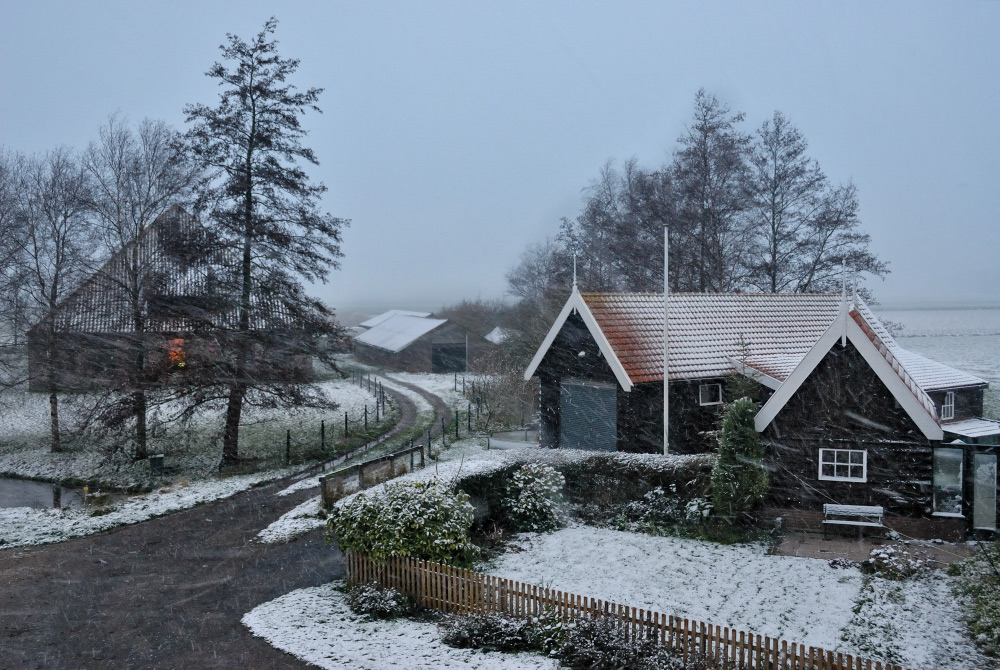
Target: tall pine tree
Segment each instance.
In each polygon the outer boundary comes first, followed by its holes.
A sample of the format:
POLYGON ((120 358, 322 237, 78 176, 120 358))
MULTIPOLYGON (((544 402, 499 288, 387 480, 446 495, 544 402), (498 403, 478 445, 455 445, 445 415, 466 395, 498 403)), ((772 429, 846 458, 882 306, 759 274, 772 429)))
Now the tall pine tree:
POLYGON ((317 102, 323 89, 311 88, 303 91, 286 82, 299 67, 299 60, 280 58, 272 36, 278 23, 273 16, 249 43, 230 33, 221 48, 224 63, 217 63, 206 73, 223 87, 217 107, 198 104, 185 106, 187 122, 192 124, 186 136, 196 159, 215 176, 205 202, 208 218, 222 243, 231 249, 235 259, 228 292, 236 318, 225 359, 227 368, 219 378, 226 388, 227 405, 223 441, 223 463, 239 459, 239 428, 248 392, 261 388, 271 404, 282 399, 294 402, 297 394, 272 390, 255 375, 254 351, 272 347, 276 334, 274 326, 262 326, 267 314, 282 314, 286 325, 292 325, 299 354, 310 354, 308 344, 333 321, 323 304, 305 297, 301 281, 326 281, 329 270, 339 267, 341 230, 348 222, 321 211, 319 205, 326 186, 311 182, 301 164, 319 164, 312 150, 301 143, 307 134, 299 120, 309 110, 320 111, 317 102))

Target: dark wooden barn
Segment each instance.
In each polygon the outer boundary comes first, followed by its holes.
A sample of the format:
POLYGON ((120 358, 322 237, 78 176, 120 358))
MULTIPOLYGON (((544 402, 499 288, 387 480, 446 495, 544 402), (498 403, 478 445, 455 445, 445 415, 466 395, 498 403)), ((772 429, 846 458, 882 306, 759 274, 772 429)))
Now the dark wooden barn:
POLYGON ((410 372, 455 373, 474 369, 476 362, 488 344, 484 339, 445 319, 430 318, 429 314, 422 316, 417 313, 394 310, 364 322, 372 325, 354 338, 355 356, 359 361, 391 370, 410 372))
MULTIPOLYGON (((141 350, 145 369, 141 382, 151 384, 181 383, 185 374, 218 363, 234 345, 238 330, 235 283, 239 259, 230 249, 206 243, 206 230, 195 218, 177 206, 156 219, 125 254, 114 255, 58 306, 53 318, 45 318, 28 331, 30 390, 88 390, 121 386, 141 350)), ((259 381, 303 381, 312 374, 312 357, 307 354, 301 326, 284 305, 259 291, 251 301, 252 359, 250 373, 259 381)))
MULTIPOLYGON (((669 453, 700 453, 714 450, 720 411, 737 393, 751 393, 760 405, 755 424, 767 448, 766 464, 771 474, 771 512, 794 524, 818 528, 823 503, 879 505, 892 517, 895 529, 907 534, 960 537, 967 531, 992 533, 996 530, 996 477, 1000 422, 980 417, 986 381, 901 348, 862 300, 834 294, 681 294, 669 296, 669 453)), ((663 296, 658 294, 582 294, 574 291, 524 375, 540 379, 542 446, 663 453, 663 296)))

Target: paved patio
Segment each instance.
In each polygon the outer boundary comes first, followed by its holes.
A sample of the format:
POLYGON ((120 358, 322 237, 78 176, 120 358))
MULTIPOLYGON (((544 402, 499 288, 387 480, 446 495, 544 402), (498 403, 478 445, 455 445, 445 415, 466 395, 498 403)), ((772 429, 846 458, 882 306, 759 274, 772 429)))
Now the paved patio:
POLYGON ((845 559, 856 562, 867 560, 873 548, 891 545, 905 546, 911 553, 916 552, 923 553, 932 561, 942 566, 959 561, 974 553, 978 550, 975 545, 913 541, 907 543, 885 539, 868 537, 860 539, 831 534, 825 539, 822 533, 800 532, 787 532, 773 552, 777 555, 827 559, 845 559))

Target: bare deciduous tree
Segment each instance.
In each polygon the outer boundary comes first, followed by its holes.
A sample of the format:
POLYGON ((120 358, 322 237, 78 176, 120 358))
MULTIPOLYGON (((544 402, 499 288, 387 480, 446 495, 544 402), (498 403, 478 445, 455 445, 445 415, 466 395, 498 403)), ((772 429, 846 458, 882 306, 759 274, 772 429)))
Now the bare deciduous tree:
POLYGON ((131 416, 134 432, 134 458, 141 459, 147 456, 147 427, 148 393, 152 380, 147 378, 148 343, 147 339, 148 297, 158 280, 155 254, 151 254, 149 241, 142 240, 145 230, 164 212, 190 198, 199 173, 183 152, 178 134, 161 121, 145 119, 133 129, 124 117, 115 113, 100 130, 99 140, 90 145, 84 156, 84 164, 93 184, 89 205, 101 233, 106 255, 113 260, 99 270, 99 280, 127 303, 124 307, 131 318, 114 346, 126 348, 122 355, 129 361, 125 373, 116 383, 119 399, 105 410, 106 417, 131 416))
POLYGON ((36 353, 41 369, 31 371, 33 382, 49 393, 51 446, 53 452, 61 451, 58 395, 61 389, 57 360, 68 355, 62 348, 57 329, 57 307, 85 277, 94 255, 95 241, 87 216, 89 185, 87 174, 77 156, 67 149, 61 148, 49 152, 43 157, 30 160, 24 175, 20 212, 23 219, 25 242, 18 259, 24 289, 38 323, 33 327, 29 345, 36 353))

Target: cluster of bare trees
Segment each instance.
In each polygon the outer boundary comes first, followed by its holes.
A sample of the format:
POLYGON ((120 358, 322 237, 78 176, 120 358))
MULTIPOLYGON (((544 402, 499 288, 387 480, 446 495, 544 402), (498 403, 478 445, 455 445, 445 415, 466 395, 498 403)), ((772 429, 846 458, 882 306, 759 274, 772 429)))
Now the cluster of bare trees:
MULTIPOLYGON (((80 152, 63 146, 34 157, 6 152, 0 155, 0 172, 3 176, 0 199, 0 256, 4 262, 0 288, 0 329, 4 347, 4 386, 31 382, 49 394, 52 450, 61 450, 59 407, 60 386, 57 380, 55 361, 59 346, 56 328, 58 307, 112 255, 129 255, 126 291, 133 299, 134 333, 143 333, 142 313, 143 287, 150 269, 141 265, 135 251, 139 233, 170 206, 188 201, 199 170, 183 160, 179 135, 161 122, 146 120, 133 127, 116 113, 99 132, 99 139, 80 152), (29 370, 25 348, 28 330, 32 331, 36 362, 29 370)), ((136 417, 145 416, 142 391, 133 400, 136 417)), ((138 378, 134 375, 122 387, 139 388, 138 378)), ((142 346, 137 345, 136 354, 142 356, 142 346)))
MULTIPOLYGON (((272 18, 250 42, 230 34, 222 49, 223 63, 216 63, 207 74, 221 84, 218 105, 185 106, 189 129, 183 134, 158 121, 145 120, 134 126, 115 113, 84 152, 61 148, 33 157, 0 150, 0 375, 5 388, 30 383, 49 394, 52 450, 61 450, 59 398, 67 389, 60 387, 59 360, 66 360, 65 303, 84 284, 113 296, 124 316, 105 340, 109 356, 118 361, 116 373, 101 380, 101 400, 93 415, 104 428, 130 437, 128 450, 134 458, 146 458, 150 408, 172 405, 174 418, 182 420, 207 403, 224 404, 223 461, 239 461, 239 426, 246 403, 269 406, 323 404, 324 398, 301 374, 275 375, 273 360, 267 380, 257 375, 251 357, 281 341, 291 370, 294 358, 322 354, 321 338, 336 332, 331 311, 304 294, 302 280, 325 281, 340 256, 340 229, 348 223, 319 210, 325 186, 313 183, 299 163, 317 164, 316 156, 302 142, 301 115, 317 108, 320 89, 299 90, 285 81, 297 71, 299 61, 279 58, 272 38, 277 22, 272 18), (215 354, 211 363, 167 381, 150 362, 158 338, 152 337, 151 306, 171 280, 147 240, 150 228, 161 215, 178 206, 201 222, 173 244, 174 268, 203 264, 214 300, 199 299, 197 319, 191 319, 192 305, 174 306, 215 354), (31 366, 24 345, 31 331, 31 366)), ((95 355, 91 347, 79 355, 95 355)), ((157 245, 172 244, 160 237, 157 245)))
POLYGON ((853 184, 834 184, 827 178, 816 161, 808 156, 806 139, 780 111, 751 134, 742 131, 743 117, 703 90, 695 96, 694 115, 678 142, 672 162, 653 170, 642 167, 632 158, 618 168, 609 161, 587 191, 584 207, 575 220, 563 219, 556 240, 528 248, 508 277, 509 291, 516 296, 534 301, 553 291, 564 295, 569 286, 574 253, 578 261, 579 284, 584 291, 662 291, 663 282, 663 225, 670 230, 670 286, 673 291, 706 292, 752 291, 761 292, 820 292, 838 289, 843 265, 876 278, 886 275, 888 267, 869 250, 869 236, 861 230, 856 189, 853 184))

